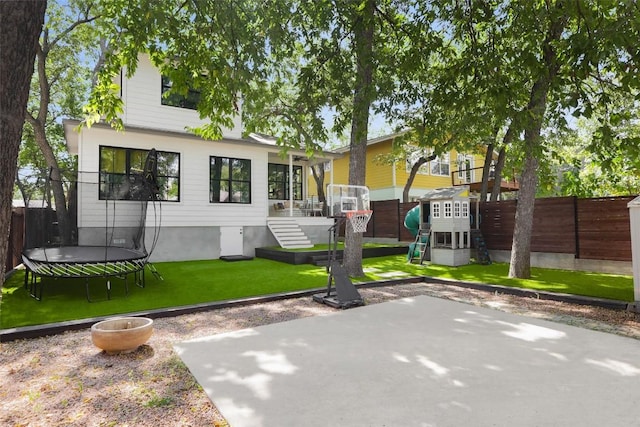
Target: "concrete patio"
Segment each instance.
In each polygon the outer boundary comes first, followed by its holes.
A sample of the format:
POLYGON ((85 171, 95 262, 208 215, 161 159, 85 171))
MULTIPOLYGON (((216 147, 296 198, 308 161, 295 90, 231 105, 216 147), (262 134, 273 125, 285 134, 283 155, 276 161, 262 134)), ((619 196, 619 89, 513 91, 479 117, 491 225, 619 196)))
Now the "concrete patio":
POLYGON ((252 426, 567 426, 640 425, 640 341, 632 339, 432 297, 420 296, 338 312, 327 316, 305 318, 178 343, 174 348, 232 427, 252 426))

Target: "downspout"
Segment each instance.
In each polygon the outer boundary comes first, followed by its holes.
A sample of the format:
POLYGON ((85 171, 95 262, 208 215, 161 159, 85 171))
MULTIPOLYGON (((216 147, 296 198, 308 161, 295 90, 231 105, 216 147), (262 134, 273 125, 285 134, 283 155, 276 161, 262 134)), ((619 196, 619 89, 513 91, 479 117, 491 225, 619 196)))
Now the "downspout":
POLYGON ((289 216, 293 218, 293 157, 291 153, 289 153, 289 216))
POLYGON ((397 182, 396 175, 396 161, 394 160, 392 164, 392 183, 393 193, 395 197, 396 195, 396 180, 397 182))
POLYGON ((330 184, 333 185, 334 183, 334 160, 335 159, 331 158, 330 163, 331 174, 330 175, 330 184))

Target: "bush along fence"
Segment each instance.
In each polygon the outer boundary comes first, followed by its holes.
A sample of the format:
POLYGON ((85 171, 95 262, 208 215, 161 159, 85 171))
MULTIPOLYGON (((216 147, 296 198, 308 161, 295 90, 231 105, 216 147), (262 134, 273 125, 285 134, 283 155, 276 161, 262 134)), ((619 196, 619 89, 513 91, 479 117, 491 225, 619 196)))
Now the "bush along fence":
MULTIPOLYGON (((631 240, 628 203, 636 196, 579 199, 575 197, 542 198, 535 201, 531 250, 537 252, 574 254, 576 258, 619 261, 631 261, 631 240)), ((481 202, 479 208, 480 227, 489 250, 511 250, 517 200, 495 202, 481 202)), ((412 241, 413 238, 403 225, 405 214, 418 203, 401 203, 397 200, 371 201, 373 212, 365 237, 396 238, 402 241, 412 241)), ((475 217, 475 205, 470 209, 475 217)))

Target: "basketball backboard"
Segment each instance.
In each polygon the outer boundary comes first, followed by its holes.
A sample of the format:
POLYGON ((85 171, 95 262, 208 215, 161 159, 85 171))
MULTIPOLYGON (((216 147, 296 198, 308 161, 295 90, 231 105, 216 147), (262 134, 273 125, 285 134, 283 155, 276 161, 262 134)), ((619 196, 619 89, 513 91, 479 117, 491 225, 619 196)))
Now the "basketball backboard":
POLYGON ((328 206, 328 217, 345 217, 347 212, 370 210, 369 188, 365 186, 334 184, 327 185, 327 192, 326 194, 328 206))

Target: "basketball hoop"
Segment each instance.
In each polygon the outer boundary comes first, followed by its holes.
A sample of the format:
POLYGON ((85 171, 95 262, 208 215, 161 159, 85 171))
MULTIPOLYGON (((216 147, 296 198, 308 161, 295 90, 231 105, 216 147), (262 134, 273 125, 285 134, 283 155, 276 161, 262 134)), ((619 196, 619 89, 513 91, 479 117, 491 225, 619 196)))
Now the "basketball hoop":
POLYGON ((354 232, 357 233, 363 233, 367 230, 367 225, 372 215, 373 211, 371 210, 357 210, 355 211, 347 211, 346 216, 348 220, 351 224, 354 232))

